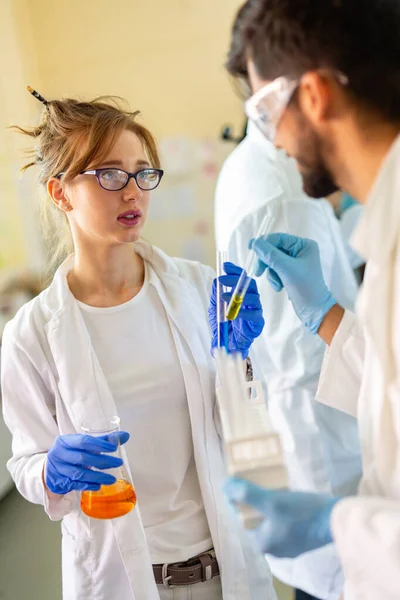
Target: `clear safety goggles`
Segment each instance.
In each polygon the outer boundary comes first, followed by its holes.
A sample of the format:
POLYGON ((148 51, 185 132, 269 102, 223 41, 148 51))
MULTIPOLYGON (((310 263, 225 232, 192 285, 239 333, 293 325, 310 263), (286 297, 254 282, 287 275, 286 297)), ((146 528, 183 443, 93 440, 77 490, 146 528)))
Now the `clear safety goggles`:
MULTIPOLYGON (((274 142, 278 125, 295 91, 300 84, 301 78, 295 79, 289 79, 283 76, 278 78, 267 84, 247 100, 245 104, 245 112, 248 118, 255 123, 268 140, 274 142)), ((340 84, 346 86, 349 82, 348 77, 340 72, 333 71, 328 71, 329 74, 334 76, 340 84)))
POLYGON ((292 80, 285 77, 280 77, 265 85, 245 102, 245 112, 248 118, 255 123, 269 141, 274 142, 277 128, 285 110, 299 84, 300 79, 292 80))

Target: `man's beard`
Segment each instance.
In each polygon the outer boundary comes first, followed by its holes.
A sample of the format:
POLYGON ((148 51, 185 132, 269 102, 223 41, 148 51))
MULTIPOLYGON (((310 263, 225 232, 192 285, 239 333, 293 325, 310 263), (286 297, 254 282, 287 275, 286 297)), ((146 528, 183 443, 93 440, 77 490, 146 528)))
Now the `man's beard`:
POLYGON ((313 167, 313 169, 306 173, 302 171, 303 187, 304 192, 311 198, 323 198, 339 190, 328 170, 322 162, 313 167))
POLYGON ((301 118, 301 129, 302 133, 298 147, 299 149, 296 158, 299 165, 303 181, 303 188, 305 193, 312 198, 323 198, 339 190, 329 170, 323 157, 324 154, 322 150, 323 142, 313 130, 304 118, 301 118))

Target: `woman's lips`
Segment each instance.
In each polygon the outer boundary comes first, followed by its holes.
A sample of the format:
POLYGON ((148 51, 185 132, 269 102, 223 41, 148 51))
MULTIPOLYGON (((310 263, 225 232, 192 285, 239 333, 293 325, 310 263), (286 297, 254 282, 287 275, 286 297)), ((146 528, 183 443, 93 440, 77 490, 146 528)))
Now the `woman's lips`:
POLYGON ((140 221, 142 215, 141 211, 127 211, 118 216, 117 220, 125 226, 130 227, 137 225, 140 221))

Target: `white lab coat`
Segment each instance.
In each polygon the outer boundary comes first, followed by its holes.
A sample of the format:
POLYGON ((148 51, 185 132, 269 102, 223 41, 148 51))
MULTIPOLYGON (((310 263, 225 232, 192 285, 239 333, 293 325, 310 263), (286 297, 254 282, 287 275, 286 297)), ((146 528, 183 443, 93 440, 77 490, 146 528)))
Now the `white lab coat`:
POLYGON ((367 261, 364 283, 357 302, 356 315, 346 313, 331 345, 326 352, 317 399, 328 405, 358 416, 363 458, 363 477, 359 491, 360 497, 343 500, 336 507, 333 514, 333 531, 346 576, 345 600, 397 600, 400 596, 400 204, 400 135, 385 160, 366 205, 365 212, 352 241, 354 247, 367 261))
POLYGON ((340 217, 339 223, 345 243, 349 261, 353 269, 357 269, 365 263, 364 259, 356 252, 353 249, 350 245, 350 240, 354 231, 364 212, 364 207, 360 204, 356 204, 345 210, 345 211, 340 217))
MULTIPOLYGON (((319 405, 315 398, 325 345, 319 338, 307 332, 297 317, 285 292, 277 294, 263 277, 257 281, 261 296, 266 324, 263 334, 253 344, 251 352, 256 378, 261 377, 267 389, 268 406, 272 422, 281 435, 292 488, 346 494, 355 493, 361 473, 360 450, 355 420, 340 412, 319 405)), ((269 232, 280 231, 314 239, 319 244, 325 280, 337 299, 346 307, 352 307, 357 293, 356 281, 347 257, 345 247, 338 223, 329 204, 323 200, 311 200, 303 193, 301 180, 294 163, 270 144, 254 126, 250 125, 247 137, 228 158, 220 174, 216 192, 216 232, 217 248, 228 248, 228 259, 241 265, 245 263, 249 243, 267 211, 271 218, 269 232)), ((273 574, 288 584, 302 589, 324 600, 338 598, 343 585, 343 576, 334 548, 330 546, 292 560, 278 560, 268 556, 273 574)))
MULTIPOLYGON (((62 519, 63 590, 64 600, 159 600, 159 595, 153 577, 148 547, 140 515, 140 504, 130 513, 122 518, 106 521, 90 519, 79 510, 79 493, 72 492, 49 501, 44 491, 42 472, 47 452, 58 435, 79 432, 81 423, 97 413, 117 414, 116 406, 92 346, 77 303, 69 289, 66 276, 72 265, 72 257, 60 267, 50 287, 37 298, 22 308, 4 332, 2 359, 2 385, 5 421, 13 434, 13 456, 8 465, 19 491, 31 502, 43 504, 51 520, 62 519)), ((158 250, 140 242, 136 249, 152 266, 158 279, 157 289, 166 310, 184 377, 191 422, 196 465, 211 533, 221 569, 224 600, 275 600, 269 569, 265 559, 250 547, 222 493, 225 474, 220 442, 213 418, 215 403, 215 367, 210 352, 210 335, 207 318, 207 309, 213 273, 211 269, 196 263, 168 257, 158 250)), ((124 461, 130 468, 123 447, 124 461)))

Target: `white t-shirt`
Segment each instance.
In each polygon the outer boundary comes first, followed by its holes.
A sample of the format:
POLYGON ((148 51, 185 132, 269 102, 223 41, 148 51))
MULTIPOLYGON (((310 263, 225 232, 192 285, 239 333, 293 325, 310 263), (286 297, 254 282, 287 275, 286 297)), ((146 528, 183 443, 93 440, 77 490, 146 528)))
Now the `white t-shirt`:
POLYGON ((121 428, 128 431, 131 436, 126 448, 153 564, 184 561, 211 548, 213 544, 206 516, 195 464, 190 418, 182 372, 166 312, 156 289, 154 275, 146 262, 145 281, 139 293, 131 300, 119 306, 107 308, 98 308, 79 303, 93 346, 113 395, 121 421, 121 428))

